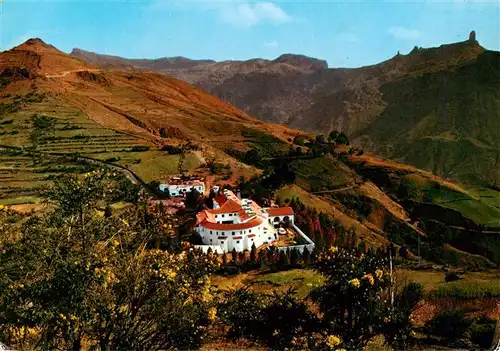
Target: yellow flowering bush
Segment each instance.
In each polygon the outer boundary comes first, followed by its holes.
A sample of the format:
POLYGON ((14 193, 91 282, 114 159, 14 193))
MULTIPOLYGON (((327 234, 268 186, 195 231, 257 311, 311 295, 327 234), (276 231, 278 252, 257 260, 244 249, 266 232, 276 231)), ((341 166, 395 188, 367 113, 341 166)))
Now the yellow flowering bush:
POLYGON ((44 350, 101 348, 131 350, 154 349, 190 349, 199 347, 208 328, 218 317, 216 293, 210 283, 209 276, 218 265, 217 256, 210 257, 198 251, 182 252, 169 252, 153 248, 148 239, 160 234, 152 216, 139 207, 128 208, 122 215, 126 220, 110 215, 100 216, 99 202, 109 198, 107 191, 111 189, 106 174, 95 172, 83 177, 69 177, 58 181, 48 193, 55 206, 54 211, 30 216, 22 226, 6 219, 13 214, 0 211, 0 228, 5 233, 14 232, 19 239, 2 242, 0 261, 4 274, 0 275, 0 318, 3 322, 0 326, 0 339, 14 349, 33 349, 32 345, 44 350))
POLYGON ((319 255, 316 265, 317 270, 324 275, 327 281, 325 285, 316 289, 311 293, 311 297, 318 305, 325 321, 330 327, 325 344, 327 348, 333 350, 337 348, 333 341, 328 335, 334 335, 345 341, 345 345, 350 349, 358 349, 364 347, 373 336, 380 331, 384 323, 384 317, 389 315, 389 306, 383 297, 388 292, 389 282, 384 279, 374 279, 380 276, 387 264, 385 260, 366 254, 341 248, 327 250, 319 255))

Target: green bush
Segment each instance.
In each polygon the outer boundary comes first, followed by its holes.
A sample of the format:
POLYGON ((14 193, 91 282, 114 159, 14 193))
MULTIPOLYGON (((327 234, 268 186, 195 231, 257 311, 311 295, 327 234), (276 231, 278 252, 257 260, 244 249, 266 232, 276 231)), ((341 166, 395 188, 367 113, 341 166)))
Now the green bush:
POLYGON ((105 161, 106 162, 116 162, 120 161, 120 158, 118 157, 108 157, 110 158, 106 158, 105 161))
POLYGON ((139 145, 137 146, 133 146, 131 149, 132 152, 142 152, 147 151, 151 148, 148 146, 143 145, 139 145))
POLYGON ((470 329, 470 339, 473 343, 478 345, 482 348, 489 348, 492 344, 496 326, 496 321, 487 317, 481 317, 475 320, 470 329))
POLYGON ((472 324, 471 320, 465 317, 465 313, 460 310, 455 310, 449 311, 442 312, 436 316, 430 321, 427 323, 426 328, 430 334, 442 337, 453 340, 456 340, 464 337, 465 334, 472 324))
POLYGON ((500 297, 500 286, 494 282, 469 283, 459 282, 451 282, 445 285, 440 286, 429 294, 429 297, 434 298, 450 298, 464 300, 468 299, 489 298, 496 298, 500 297))

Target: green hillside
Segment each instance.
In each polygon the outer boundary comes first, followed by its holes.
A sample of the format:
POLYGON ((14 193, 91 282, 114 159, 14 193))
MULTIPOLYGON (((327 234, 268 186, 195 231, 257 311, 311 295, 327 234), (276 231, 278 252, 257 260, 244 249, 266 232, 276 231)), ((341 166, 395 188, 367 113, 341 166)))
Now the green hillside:
POLYGON ((409 75, 396 81, 382 85, 380 89, 387 106, 379 118, 367 128, 360 132, 359 136, 367 137, 372 142, 377 153, 429 170, 438 175, 474 184, 500 184, 500 176, 498 155, 500 151, 500 79, 500 52, 485 51, 475 59, 452 69, 409 75))

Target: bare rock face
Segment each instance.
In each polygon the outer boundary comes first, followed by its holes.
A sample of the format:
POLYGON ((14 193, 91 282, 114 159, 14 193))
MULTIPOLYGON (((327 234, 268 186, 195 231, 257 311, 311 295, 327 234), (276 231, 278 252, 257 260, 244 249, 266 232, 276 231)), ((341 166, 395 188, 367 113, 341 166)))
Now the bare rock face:
POLYGON ((476 33, 474 30, 470 32, 469 37, 469 42, 473 43, 477 43, 476 37, 476 33))

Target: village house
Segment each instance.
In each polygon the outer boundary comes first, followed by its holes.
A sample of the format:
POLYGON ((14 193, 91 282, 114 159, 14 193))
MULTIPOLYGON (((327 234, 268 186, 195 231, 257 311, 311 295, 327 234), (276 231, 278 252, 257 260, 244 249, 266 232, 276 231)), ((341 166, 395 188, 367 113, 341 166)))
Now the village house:
POLYGON ((274 225, 283 221, 287 221, 292 224, 294 218, 293 209, 289 207, 281 208, 262 208, 251 199, 242 199, 229 190, 225 190, 214 198, 214 208, 201 211, 197 216, 197 225, 196 230, 200 235, 205 247, 210 246, 214 252, 216 249, 219 253, 232 251, 234 249, 240 252, 246 250, 251 250, 252 245, 258 247, 264 244, 270 244, 278 239, 278 233, 274 225))
POLYGON ((167 189, 171 197, 175 197, 186 196, 184 195, 194 189, 203 194, 205 193, 205 185, 202 181, 198 180, 181 181, 179 178, 173 178, 169 184, 159 184, 159 190, 165 192, 167 189))

